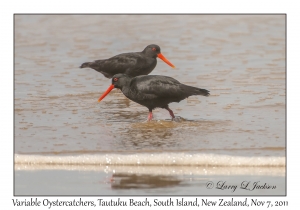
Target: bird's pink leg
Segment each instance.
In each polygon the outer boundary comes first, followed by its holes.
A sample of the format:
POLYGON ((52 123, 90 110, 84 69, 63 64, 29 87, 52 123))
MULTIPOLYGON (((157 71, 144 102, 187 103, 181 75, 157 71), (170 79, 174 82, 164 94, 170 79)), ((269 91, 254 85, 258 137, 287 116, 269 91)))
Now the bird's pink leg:
POLYGON ((148 115, 148 120, 146 121, 151 121, 153 117, 153 115, 151 111, 150 111, 148 115))
POLYGON ((167 108, 166 108, 169 112, 172 118, 172 121, 175 117, 173 112, 169 107, 167 108))

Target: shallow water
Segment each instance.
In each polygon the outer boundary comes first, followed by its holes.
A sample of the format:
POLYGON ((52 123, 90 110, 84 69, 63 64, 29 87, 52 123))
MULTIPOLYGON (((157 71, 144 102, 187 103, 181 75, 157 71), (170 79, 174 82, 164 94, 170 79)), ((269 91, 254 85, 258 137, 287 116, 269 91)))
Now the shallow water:
POLYGON ((17 165, 15 175, 15 181, 16 185, 15 190, 15 195, 88 195, 92 196, 99 195, 112 195, 116 196, 141 195, 220 195, 228 195, 232 196, 241 195, 285 195, 285 184, 284 171, 274 167, 249 167, 245 170, 238 167, 229 168, 215 167, 165 167, 116 166, 51 166, 33 166, 17 165), (256 183, 261 186, 266 185, 271 187, 262 189, 253 188, 256 183), (248 186, 243 188, 243 183, 249 183, 248 186), (212 188, 211 182, 214 184, 212 188))
POLYGON ((173 153, 226 155, 244 157, 279 157, 285 159, 285 99, 286 95, 285 80, 285 16, 279 15, 117 15, 15 15, 15 22, 15 137, 15 153, 19 155, 40 155, 51 156, 111 154, 131 154, 144 155, 150 154, 161 155, 161 161, 164 162, 164 154, 173 153), (178 120, 174 123, 166 110, 158 109, 154 110, 154 121, 146 123, 148 109, 129 100, 118 90, 114 90, 99 104, 97 100, 110 84, 110 80, 92 69, 79 69, 82 62, 108 58, 120 53, 140 51, 153 42, 161 47, 162 53, 177 67, 173 69, 160 60, 151 74, 168 75, 186 84, 210 90, 210 97, 193 96, 179 103, 172 103, 170 106, 178 120))

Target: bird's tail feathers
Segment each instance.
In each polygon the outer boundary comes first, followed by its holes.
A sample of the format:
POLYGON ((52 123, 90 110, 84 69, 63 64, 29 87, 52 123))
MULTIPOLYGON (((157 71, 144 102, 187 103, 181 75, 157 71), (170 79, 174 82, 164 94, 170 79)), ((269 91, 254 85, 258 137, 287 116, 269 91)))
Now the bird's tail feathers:
POLYGON ((81 68, 91 67, 90 66, 95 62, 87 62, 83 63, 80 67, 81 68))
POLYGON ((184 89, 191 95, 196 95, 209 96, 210 94, 208 90, 194 87, 190 86, 184 85, 184 89))

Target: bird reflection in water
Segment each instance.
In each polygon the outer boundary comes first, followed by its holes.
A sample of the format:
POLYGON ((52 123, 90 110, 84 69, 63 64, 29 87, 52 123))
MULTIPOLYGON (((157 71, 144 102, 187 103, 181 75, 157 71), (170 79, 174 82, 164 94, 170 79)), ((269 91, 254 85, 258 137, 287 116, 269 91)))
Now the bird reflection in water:
POLYGON ((180 185, 182 181, 174 177, 175 176, 157 175, 142 174, 138 175, 136 174, 118 173, 114 173, 111 180, 111 185, 112 189, 148 189, 157 188, 174 187, 180 185))
POLYGON ((121 131, 120 129, 120 133, 122 133, 122 139, 120 139, 120 144, 123 147, 130 149, 130 148, 141 149, 150 149, 156 148, 158 149, 162 147, 164 148, 169 147, 173 147, 179 143, 175 141, 172 137, 173 133, 172 132, 172 128, 167 128, 162 126, 158 123, 154 122, 150 123, 148 123, 148 127, 144 126, 134 126, 139 124, 131 124, 133 125, 127 127, 121 131))

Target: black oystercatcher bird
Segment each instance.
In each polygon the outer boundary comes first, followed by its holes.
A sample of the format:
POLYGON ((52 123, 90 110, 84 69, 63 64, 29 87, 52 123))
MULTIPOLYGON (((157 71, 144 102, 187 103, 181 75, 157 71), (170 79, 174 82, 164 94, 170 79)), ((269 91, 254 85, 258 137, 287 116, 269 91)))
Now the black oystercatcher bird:
POLYGON ((81 65, 80 68, 88 67, 93 69, 101 73, 108 78, 112 78, 116 74, 122 73, 127 75, 131 77, 135 77, 141 75, 147 75, 152 72, 155 67, 157 63, 157 56, 169 65, 174 68, 175 66, 162 55, 160 48, 158 45, 153 44, 148 46, 141 52, 129 53, 125 53, 117 55, 108 59, 98 60, 91 62, 86 62, 81 65))
POLYGON ((99 103, 113 88, 117 88, 121 90, 126 97, 135 102, 142 105, 147 107, 149 109, 148 122, 153 118, 152 110, 156 108, 163 108, 168 110, 173 120, 175 117, 172 110, 169 108, 168 104, 172 102, 178 102, 193 95, 198 95, 209 96, 209 91, 205 89, 201 89, 183 84, 176 80, 170 77, 157 75, 145 75, 139 76, 132 78, 124 74, 115 74, 112 79, 112 84, 106 91, 98 100, 99 103))

